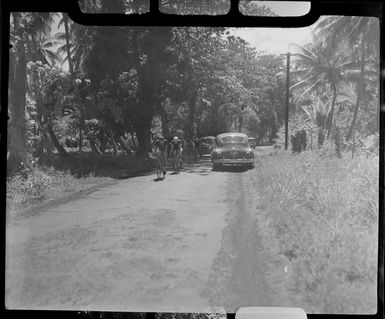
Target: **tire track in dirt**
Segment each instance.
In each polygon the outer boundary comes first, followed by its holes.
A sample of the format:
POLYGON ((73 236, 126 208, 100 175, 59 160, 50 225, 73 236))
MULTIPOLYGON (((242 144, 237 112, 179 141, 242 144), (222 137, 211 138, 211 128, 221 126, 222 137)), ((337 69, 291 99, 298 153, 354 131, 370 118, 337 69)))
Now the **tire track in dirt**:
POLYGON ((286 277, 283 271, 284 261, 281 256, 275 255, 270 252, 259 229, 256 217, 258 213, 257 206, 257 195, 252 185, 254 170, 231 175, 228 191, 228 202, 227 225, 223 232, 221 249, 214 262, 207 288, 205 292, 212 307, 224 308, 226 312, 234 313, 242 306, 294 306, 287 299, 285 288, 286 277))

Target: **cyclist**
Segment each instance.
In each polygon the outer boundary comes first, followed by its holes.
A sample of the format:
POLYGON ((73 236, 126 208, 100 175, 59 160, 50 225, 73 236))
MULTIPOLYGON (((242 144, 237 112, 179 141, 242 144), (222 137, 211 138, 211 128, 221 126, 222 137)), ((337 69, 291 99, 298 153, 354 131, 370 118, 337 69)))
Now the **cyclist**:
POLYGON ((155 140, 154 144, 155 148, 155 151, 158 163, 158 168, 159 172, 163 173, 163 177, 164 179, 166 174, 167 160, 167 144, 163 136, 159 135, 155 140))
POLYGON ((170 143, 170 147, 173 161, 173 165, 174 171, 178 170, 181 166, 181 159, 183 150, 182 146, 182 142, 176 135, 170 143))

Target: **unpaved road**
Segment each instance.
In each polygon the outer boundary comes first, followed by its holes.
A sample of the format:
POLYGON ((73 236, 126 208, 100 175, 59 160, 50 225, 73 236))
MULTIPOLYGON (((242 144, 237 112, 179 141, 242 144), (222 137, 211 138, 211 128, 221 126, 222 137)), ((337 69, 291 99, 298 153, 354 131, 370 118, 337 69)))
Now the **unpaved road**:
POLYGON ((21 219, 7 220, 6 239, 6 307, 13 309, 59 309, 107 311, 186 312, 198 312, 211 311, 220 308, 228 312, 235 312, 239 306, 294 306, 286 288, 287 275, 284 271, 286 260, 264 242, 265 231, 258 220, 258 197, 252 185, 258 181, 258 167, 248 171, 232 170, 213 172, 207 158, 194 165, 186 168, 179 175, 168 175, 164 181, 154 182, 154 175, 142 176, 119 181, 115 184, 95 191, 81 198, 21 219))

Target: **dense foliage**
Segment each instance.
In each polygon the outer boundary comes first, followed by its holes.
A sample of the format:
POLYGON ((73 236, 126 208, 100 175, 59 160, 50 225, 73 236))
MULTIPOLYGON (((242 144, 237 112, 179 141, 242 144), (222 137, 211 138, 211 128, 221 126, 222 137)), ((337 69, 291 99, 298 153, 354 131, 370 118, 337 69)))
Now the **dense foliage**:
MULTIPOLYGON (((11 13, 11 41, 13 45, 10 60, 8 166, 9 172, 16 171, 41 156, 55 152, 67 157, 76 150, 101 154, 106 153, 147 155, 154 132, 169 136, 179 132, 187 139, 229 131, 243 131, 256 138, 259 144, 270 144, 280 140, 285 110, 285 62, 283 57, 260 52, 227 28, 117 27, 100 26, 90 27, 78 25, 69 20, 67 14, 49 13, 11 13)), ((322 147, 324 139, 337 139, 338 152, 345 148, 355 151, 366 137, 378 133, 379 104, 378 81, 378 21, 368 18, 356 19, 348 17, 325 17, 316 27, 314 41, 297 49, 292 56, 290 103, 290 135, 305 129, 308 138, 307 147, 322 147)), ((122 0, 106 1, 81 1, 82 9, 92 12, 146 12, 146 2, 122 0)), ((243 2, 242 9, 252 14, 274 15, 268 9, 243 2)), ((187 0, 171 4, 165 1, 161 4, 174 10, 189 8, 187 0)), ((190 6, 192 14, 199 6, 190 6)))

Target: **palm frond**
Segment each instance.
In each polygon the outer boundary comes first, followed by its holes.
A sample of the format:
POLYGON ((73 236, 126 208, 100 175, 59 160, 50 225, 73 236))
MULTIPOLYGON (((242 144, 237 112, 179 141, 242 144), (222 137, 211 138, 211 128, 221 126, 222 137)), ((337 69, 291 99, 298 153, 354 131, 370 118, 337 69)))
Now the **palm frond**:
POLYGON ((314 52, 313 52, 305 47, 301 46, 297 44, 293 44, 293 46, 297 47, 301 52, 299 53, 295 53, 295 55, 300 57, 304 59, 307 59, 313 62, 316 61, 317 61, 317 57, 315 56, 314 52))
POLYGON ((348 68, 351 69, 358 68, 359 66, 357 62, 355 61, 346 61, 348 62, 344 62, 340 64, 335 67, 337 69, 344 69, 348 68))
POLYGON ((317 75, 313 75, 291 86, 290 87, 289 89, 293 89, 301 86, 311 81, 316 79, 317 75))
POLYGON ((314 88, 321 82, 321 79, 319 79, 316 81, 305 90, 299 97, 299 99, 300 99, 314 88))
POLYGON ((51 40, 44 42, 42 46, 45 48, 51 48, 57 46, 60 42, 54 40, 51 40))
POLYGON ((61 41, 65 41, 66 40, 66 36, 64 32, 58 32, 54 34, 54 38, 61 41))
POLYGON ((327 16, 318 22, 315 29, 316 31, 325 30, 329 31, 331 28, 339 23, 343 17, 344 16, 327 16))
POLYGON ((63 26, 64 22, 63 15, 62 17, 59 21, 57 25, 57 28, 59 28, 63 26))
POLYGON ((305 112, 310 119, 313 119, 313 107, 309 105, 301 105, 302 110, 305 112))

